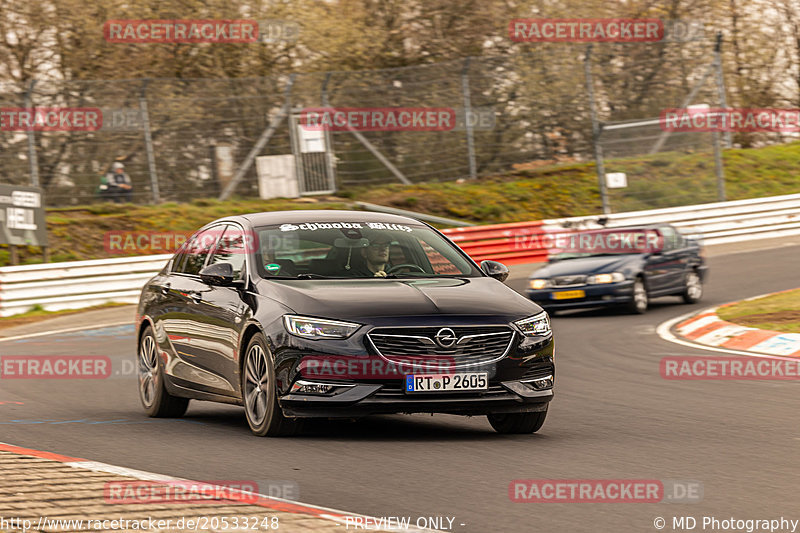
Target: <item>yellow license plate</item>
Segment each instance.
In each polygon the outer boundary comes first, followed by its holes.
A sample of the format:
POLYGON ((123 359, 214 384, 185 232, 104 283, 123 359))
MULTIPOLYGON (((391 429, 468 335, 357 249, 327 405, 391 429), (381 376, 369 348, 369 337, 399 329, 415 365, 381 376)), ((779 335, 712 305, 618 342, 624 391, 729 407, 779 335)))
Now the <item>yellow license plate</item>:
POLYGON ((552 298, 556 300, 583 298, 585 297, 585 290, 573 290, 571 291, 556 292, 552 293, 552 298))

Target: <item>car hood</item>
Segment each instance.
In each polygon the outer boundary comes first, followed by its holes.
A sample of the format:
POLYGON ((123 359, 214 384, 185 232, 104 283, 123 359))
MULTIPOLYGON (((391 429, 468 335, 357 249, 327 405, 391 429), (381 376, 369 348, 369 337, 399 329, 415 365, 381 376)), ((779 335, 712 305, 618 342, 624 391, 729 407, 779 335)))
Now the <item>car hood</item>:
POLYGON ((548 278, 556 276, 587 274, 608 273, 618 271, 624 271, 631 268, 642 257, 637 254, 625 254, 623 255, 616 255, 576 258, 557 261, 548 264, 531 275, 532 278, 548 278))
POLYGON ((479 278, 402 279, 314 280, 261 280, 258 285, 259 293, 282 302, 297 313, 321 317, 359 319, 396 316, 457 315, 493 315, 511 320, 535 314, 542 311, 537 305, 495 279, 483 277, 479 278))

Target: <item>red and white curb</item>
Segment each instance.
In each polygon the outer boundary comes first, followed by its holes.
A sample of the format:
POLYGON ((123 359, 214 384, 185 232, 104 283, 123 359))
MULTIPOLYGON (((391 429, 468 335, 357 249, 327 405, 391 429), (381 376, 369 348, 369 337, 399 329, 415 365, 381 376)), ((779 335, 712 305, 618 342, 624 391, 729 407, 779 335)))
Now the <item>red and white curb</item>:
MULTIPOLYGON (((685 315, 664 323, 658 329, 661 337, 676 343, 678 338, 688 342, 681 342, 681 344, 710 347, 716 351, 734 351, 754 355, 780 356, 792 358, 800 356, 800 334, 778 332, 739 325, 721 319, 717 314, 718 308, 733 305, 737 302, 707 309, 692 315, 685 315)), ((760 298, 767 295, 761 295, 746 300, 760 298)))
MULTIPOLYGON (((50 452, 26 448, 0 442, 0 451, 35 457, 55 461, 77 469, 118 475, 144 481, 185 482, 225 490, 225 499, 237 501, 236 491, 228 487, 217 487, 209 483, 199 482, 98 462, 72 457, 50 452)), ((348 523, 346 519, 356 517, 369 519, 373 525, 377 523, 375 517, 307 504, 264 495, 243 492, 240 502, 244 504, 257 506, 276 511, 305 515, 325 520, 329 520, 346 526, 348 523)), ((411 533, 438 533, 438 530, 426 529, 411 526, 402 530, 411 533)))

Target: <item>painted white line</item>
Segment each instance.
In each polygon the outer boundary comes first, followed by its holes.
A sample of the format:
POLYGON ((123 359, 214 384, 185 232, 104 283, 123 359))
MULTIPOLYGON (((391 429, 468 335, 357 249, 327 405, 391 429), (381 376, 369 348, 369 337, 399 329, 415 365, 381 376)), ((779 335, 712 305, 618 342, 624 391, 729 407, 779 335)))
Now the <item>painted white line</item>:
POLYGON ((671 331, 672 326, 697 314, 708 311, 707 309, 699 312, 691 312, 666 321, 662 323, 657 327, 656 332, 663 340, 692 348, 738 355, 779 360, 797 361, 797 357, 784 357, 730 349, 725 348, 721 348, 699 344, 676 337, 671 331))
POLYGON ((8 337, 0 337, 0 342, 5 342, 45 336, 55 335, 74 332, 122 326, 123 325, 134 325, 134 320, 128 320, 128 321, 104 324, 99 324, 54 330, 33 333, 8 337))

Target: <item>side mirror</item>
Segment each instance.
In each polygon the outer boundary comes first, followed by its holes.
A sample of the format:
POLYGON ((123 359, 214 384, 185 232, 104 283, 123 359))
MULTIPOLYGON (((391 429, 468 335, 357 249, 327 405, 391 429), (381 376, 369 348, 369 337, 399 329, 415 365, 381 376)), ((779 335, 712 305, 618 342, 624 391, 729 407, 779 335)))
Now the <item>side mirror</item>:
POLYGON ((489 260, 483 260, 480 264, 482 271, 489 276, 502 282, 503 282, 509 277, 509 270, 505 265, 499 262, 489 260))
POLYGON ((199 274, 202 281, 208 285, 221 286, 230 286, 234 284, 234 274, 232 264, 223 262, 209 265, 202 269, 199 274))

